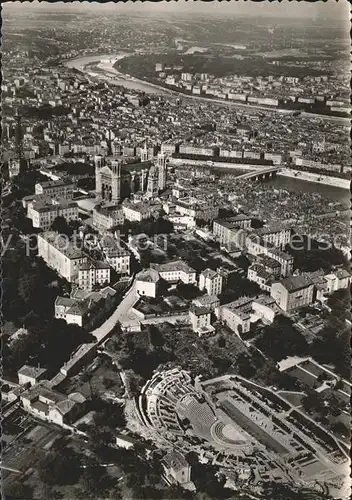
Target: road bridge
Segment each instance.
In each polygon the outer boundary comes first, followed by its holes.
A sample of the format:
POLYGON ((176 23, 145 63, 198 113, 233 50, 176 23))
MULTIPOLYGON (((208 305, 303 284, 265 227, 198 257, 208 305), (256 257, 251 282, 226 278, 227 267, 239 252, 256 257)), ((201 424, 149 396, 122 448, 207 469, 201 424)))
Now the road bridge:
POLYGON ((275 166, 277 167, 270 167, 246 173, 240 175, 235 178, 237 180, 247 180, 245 179, 261 180, 273 178, 281 168, 282 167, 275 166))

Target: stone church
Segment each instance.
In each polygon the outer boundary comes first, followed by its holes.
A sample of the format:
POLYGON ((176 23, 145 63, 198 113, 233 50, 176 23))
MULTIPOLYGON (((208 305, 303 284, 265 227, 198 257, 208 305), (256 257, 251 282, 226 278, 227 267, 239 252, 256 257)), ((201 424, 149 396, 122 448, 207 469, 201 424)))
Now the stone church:
POLYGON ((138 158, 105 157, 101 155, 95 155, 95 166, 96 193, 98 199, 118 204, 124 199, 137 192, 143 193, 147 193, 148 197, 153 198, 166 188, 166 156, 159 154, 156 161, 150 160, 143 161, 138 158))

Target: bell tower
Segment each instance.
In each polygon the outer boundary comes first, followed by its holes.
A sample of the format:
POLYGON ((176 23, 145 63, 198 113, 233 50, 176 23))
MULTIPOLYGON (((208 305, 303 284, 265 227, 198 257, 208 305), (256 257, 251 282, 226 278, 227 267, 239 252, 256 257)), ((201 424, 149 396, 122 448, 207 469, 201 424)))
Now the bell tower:
POLYGON ((159 153, 157 157, 158 178, 158 187, 159 191, 164 191, 166 187, 167 173, 166 161, 166 157, 163 153, 159 153))
POLYGON ((119 203, 121 198, 121 161, 117 160, 112 160, 111 163, 111 170, 112 174, 111 181, 111 201, 115 203, 119 203))
POLYGON ((104 157, 101 155, 95 155, 94 159, 95 169, 95 179, 96 189, 95 189, 97 197, 101 198, 102 196, 102 184, 101 173, 101 169, 104 163, 104 157))
POLYGON ((145 140, 144 144, 144 148, 140 150, 140 152, 141 162, 145 162, 149 160, 149 152, 147 147, 147 143, 145 140))

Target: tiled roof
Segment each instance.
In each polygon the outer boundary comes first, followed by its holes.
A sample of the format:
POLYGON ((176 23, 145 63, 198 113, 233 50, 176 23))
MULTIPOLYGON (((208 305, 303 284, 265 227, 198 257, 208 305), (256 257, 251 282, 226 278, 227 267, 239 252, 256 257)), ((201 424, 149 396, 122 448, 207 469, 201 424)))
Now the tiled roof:
POLYGON ((47 370, 45 368, 35 367, 28 365, 23 365, 18 371, 18 375, 23 375, 29 377, 35 378, 35 379, 45 374, 47 370))
POLYGON ((289 292, 293 292, 307 287, 311 285, 312 285, 312 279, 304 275, 299 275, 297 276, 290 276, 282 280, 281 283, 286 289, 289 292))

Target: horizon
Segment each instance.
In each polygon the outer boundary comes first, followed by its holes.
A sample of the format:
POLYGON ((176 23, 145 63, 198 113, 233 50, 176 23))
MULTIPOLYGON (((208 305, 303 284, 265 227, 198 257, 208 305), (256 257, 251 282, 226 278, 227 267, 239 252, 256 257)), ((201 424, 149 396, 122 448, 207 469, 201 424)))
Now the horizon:
POLYGON ((21 13, 30 12, 63 12, 74 13, 84 11, 88 13, 118 12, 122 14, 136 14, 136 3, 138 7, 138 13, 151 16, 156 15, 194 14, 198 15, 235 16, 242 17, 284 19, 310 19, 314 21, 342 21, 346 18, 346 23, 349 23, 350 3, 346 0, 328 0, 324 2, 310 2, 303 0, 292 1, 284 0, 280 2, 270 3, 266 0, 258 1, 235 1, 209 2, 198 0, 190 1, 180 0, 176 2, 161 1, 157 2, 142 1, 130 2, 110 2, 102 3, 74 2, 70 3, 60 2, 51 3, 44 1, 35 0, 31 2, 3 2, 3 14, 21 10, 21 13))

